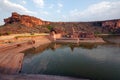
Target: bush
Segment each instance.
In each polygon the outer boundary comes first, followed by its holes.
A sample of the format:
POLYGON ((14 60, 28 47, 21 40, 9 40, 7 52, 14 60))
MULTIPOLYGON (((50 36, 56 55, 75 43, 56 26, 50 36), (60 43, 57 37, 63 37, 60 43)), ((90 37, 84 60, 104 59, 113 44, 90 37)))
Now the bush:
POLYGON ((97 34, 100 34, 100 32, 96 32, 98 31, 94 32, 95 36, 97 34))
POLYGON ((49 25, 48 27, 47 25, 47 27, 50 31, 53 27, 49 25))
POLYGON ((30 32, 30 35, 34 35, 33 31, 31 34, 30 32))
POLYGON ((10 32, 6 32, 5 35, 10 35, 12 33, 10 32))

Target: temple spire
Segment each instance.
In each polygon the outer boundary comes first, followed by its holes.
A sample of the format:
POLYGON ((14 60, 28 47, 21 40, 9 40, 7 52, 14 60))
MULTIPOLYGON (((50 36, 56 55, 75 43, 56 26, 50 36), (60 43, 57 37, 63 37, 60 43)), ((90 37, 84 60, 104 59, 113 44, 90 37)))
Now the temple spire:
POLYGON ((74 35, 75 30, 73 26, 72 28, 72 32, 74 35))

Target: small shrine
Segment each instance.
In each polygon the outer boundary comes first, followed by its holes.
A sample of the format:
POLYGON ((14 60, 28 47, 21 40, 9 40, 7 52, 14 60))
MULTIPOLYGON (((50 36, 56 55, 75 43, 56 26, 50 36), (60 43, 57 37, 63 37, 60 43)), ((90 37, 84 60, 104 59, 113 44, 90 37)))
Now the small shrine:
POLYGON ((70 38, 80 38, 78 39, 85 38, 95 38, 94 33, 90 32, 80 31, 75 31, 75 30, 72 26, 72 34, 70 34, 70 38))

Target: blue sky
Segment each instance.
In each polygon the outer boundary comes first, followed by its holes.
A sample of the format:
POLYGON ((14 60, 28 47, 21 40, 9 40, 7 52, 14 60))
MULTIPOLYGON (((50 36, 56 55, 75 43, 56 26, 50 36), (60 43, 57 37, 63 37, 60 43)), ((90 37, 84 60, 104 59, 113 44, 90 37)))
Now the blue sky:
POLYGON ((11 12, 18 12, 20 14, 24 14, 33 16, 43 19, 41 20, 54 21, 66 21, 64 22, 73 21, 93 21, 100 20, 115 19, 119 19, 120 17, 120 10, 119 8, 120 4, 120 0, 0 0, 0 13, 1 11, 0 18, 0 24, 4 24, 4 23, 3 19, 11 16, 11 12))

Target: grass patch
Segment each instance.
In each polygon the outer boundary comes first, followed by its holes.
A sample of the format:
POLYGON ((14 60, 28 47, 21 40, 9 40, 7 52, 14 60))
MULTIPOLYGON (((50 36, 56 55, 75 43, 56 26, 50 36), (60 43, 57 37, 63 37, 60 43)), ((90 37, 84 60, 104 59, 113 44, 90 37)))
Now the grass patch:
POLYGON ((32 37, 41 36, 45 36, 50 34, 43 33, 39 34, 35 33, 37 34, 33 33, 35 34, 30 34, 24 35, 24 34, 17 36, 15 36, 16 39, 21 38, 32 37))

